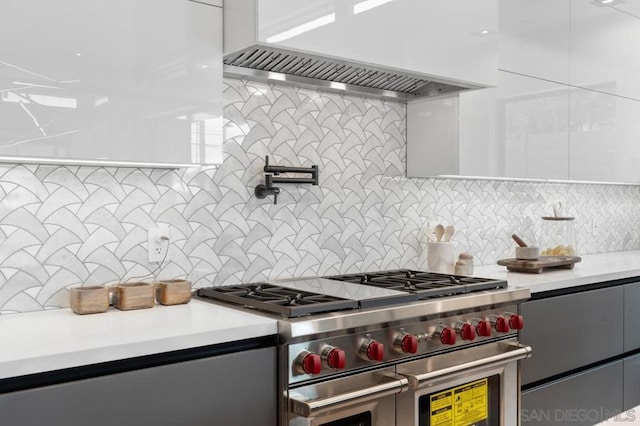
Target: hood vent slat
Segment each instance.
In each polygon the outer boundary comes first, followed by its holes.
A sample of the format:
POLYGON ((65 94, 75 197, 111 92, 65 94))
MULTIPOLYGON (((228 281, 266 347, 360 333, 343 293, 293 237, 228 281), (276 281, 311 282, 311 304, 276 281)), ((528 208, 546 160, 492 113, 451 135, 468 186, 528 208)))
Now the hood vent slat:
POLYGON ((282 68, 286 67, 293 59, 290 55, 283 55, 281 59, 273 64, 271 64, 271 67, 267 70, 271 71, 276 72, 281 72, 282 68))
POLYGON ((482 86, 466 83, 454 82, 425 75, 335 58, 323 57, 308 53, 282 49, 267 45, 257 44, 245 49, 226 55, 224 59, 226 76, 287 83, 333 91, 351 92, 359 94, 398 100, 408 100, 416 98, 479 88, 482 86), (345 89, 337 88, 333 83, 342 83, 345 89))
POLYGON ((327 70, 330 69, 331 65, 324 61, 319 63, 318 63, 316 67, 313 68, 303 76, 305 77, 312 78, 316 78, 317 75, 321 74, 327 70))

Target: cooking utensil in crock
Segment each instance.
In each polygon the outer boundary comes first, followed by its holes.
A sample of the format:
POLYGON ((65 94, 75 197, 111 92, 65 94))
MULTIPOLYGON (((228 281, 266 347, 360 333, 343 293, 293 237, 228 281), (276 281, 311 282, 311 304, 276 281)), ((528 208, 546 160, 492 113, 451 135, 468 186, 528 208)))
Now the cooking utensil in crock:
POLYGON ((446 242, 450 242, 451 238, 452 237, 455 230, 454 231, 454 227, 449 225, 444 228, 444 241, 446 242))
POLYGON ((528 247, 524 240, 523 240, 517 235, 516 234, 512 234, 512 239, 521 247, 528 247))

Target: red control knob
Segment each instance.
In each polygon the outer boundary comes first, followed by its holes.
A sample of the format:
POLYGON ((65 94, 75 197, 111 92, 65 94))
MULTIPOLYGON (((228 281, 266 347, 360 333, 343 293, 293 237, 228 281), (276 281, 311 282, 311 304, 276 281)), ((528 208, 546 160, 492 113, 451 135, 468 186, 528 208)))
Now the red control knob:
POLYGON ((461 326, 460 330, 460 334, 463 340, 473 341, 475 339, 476 335, 476 331, 475 326, 469 323, 466 323, 461 326))
POLYGON ((402 339, 400 345, 401 351, 405 353, 409 353, 413 354, 417 352, 418 346, 418 340, 415 336, 407 334, 402 337, 402 339))
POLYGON ((345 351, 337 348, 331 348, 327 351, 326 360, 327 364, 330 368, 337 369, 344 369, 346 365, 346 358, 345 351))
POLYGON ((306 353, 303 357, 301 362, 301 366, 304 373, 309 374, 320 374, 322 366, 321 365, 321 358, 319 355, 312 353, 306 353))
POLYGON ((384 357, 384 346, 382 343, 375 341, 371 341, 367 346, 366 350, 366 354, 368 359, 374 361, 382 361, 384 357))
POLYGON ((521 330, 523 327, 523 318, 521 315, 515 314, 511 314, 510 313, 508 323, 509 321, 509 327, 514 330, 521 330))
POLYGON ((447 345, 454 345, 456 342, 456 335, 455 330, 449 327, 444 327, 439 331, 440 339, 441 343, 447 345))
POLYGON ((491 334, 491 324, 489 321, 485 320, 480 320, 475 324, 476 330, 478 335, 484 337, 489 337, 491 334))
POLYGON ((509 325, 506 319, 502 316, 497 316, 494 322, 496 331, 500 332, 501 333, 505 333, 509 331, 509 325))

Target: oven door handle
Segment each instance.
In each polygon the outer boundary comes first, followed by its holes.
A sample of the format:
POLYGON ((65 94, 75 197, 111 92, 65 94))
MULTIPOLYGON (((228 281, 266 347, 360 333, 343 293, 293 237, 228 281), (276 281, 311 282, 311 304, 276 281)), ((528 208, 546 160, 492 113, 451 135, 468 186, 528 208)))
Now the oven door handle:
POLYGON ((398 393, 408 388, 408 380, 400 376, 393 377, 385 376, 381 376, 381 383, 363 388, 339 394, 312 400, 306 400, 291 394, 289 399, 291 412, 306 418, 313 417, 330 410, 342 408, 346 405, 351 405, 398 393))
POLYGON ((506 350, 497 354, 477 359, 461 364, 454 365, 418 374, 399 372, 409 380, 409 387, 416 388, 425 382, 449 376, 467 372, 470 370, 481 368, 488 368, 524 359, 531 357, 532 352, 532 348, 518 343, 505 344, 506 350))

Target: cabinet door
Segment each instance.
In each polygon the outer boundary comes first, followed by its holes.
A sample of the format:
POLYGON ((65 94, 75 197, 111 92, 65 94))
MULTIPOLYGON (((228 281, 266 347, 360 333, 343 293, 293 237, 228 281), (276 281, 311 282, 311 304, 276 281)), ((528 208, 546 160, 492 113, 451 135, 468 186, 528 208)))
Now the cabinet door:
MULTIPOLYGON (((624 403, 623 410, 629 410, 640 405, 640 354, 624 359, 624 403)), ((636 414, 640 415, 640 413, 636 414)))
POLYGON ((431 177, 440 175, 487 176, 495 177, 567 179, 569 174, 569 91, 566 86, 548 81, 503 71, 498 72, 498 88, 489 88, 460 93, 457 97, 430 99, 409 102, 407 109, 407 173, 409 177, 431 177))
POLYGON ((640 147, 637 142, 640 134, 640 101, 591 90, 572 88, 570 92, 570 151, 569 178, 573 180, 581 180, 615 182, 640 182, 640 170, 638 166, 640 159, 640 147))
MULTIPOLYGON (((286 48, 415 71, 483 85, 494 85, 497 66, 498 32, 498 0, 450 0, 446 1, 430 0, 371 1, 319 0, 308 1, 288 0, 261 0, 256 2, 258 18, 257 41, 275 44, 286 48)), ((230 5, 238 16, 246 16, 241 13, 246 7, 235 5, 230 5)), ((241 25, 251 24, 244 19, 241 25)))
POLYGON ((608 419, 621 412, 622 408, 622 399, 623 369, 622 360, 614 363, 593 369, 523 392, 521 396, 521 425, 534 425, 541 426, 562 424, 567 425, 593 425, 608 419))
POLYGON ((500 34, 499 63, 500 69, 519 73, 538 78, 566 84, 569 80, 570 46, 570 18, 571 0, 499 0, 500 34))
POLYGON ((622 6, 639 8, 637 1, 623 2, 604 2, 584 0, 572 0, 571 5, 571 84, 576 86, 640 100, 640 52, 637 47, 640 36, 640 15, 634 15, 627 10, 617 7, 622 6))
POLYGON ((221 425, 230 426, 267 425, 276 426, 276 348, 264 348, 111 375, 0 395, 0 412, 4 419, 11 419, 10 426, 30 426, 37 425, 60 426, 111 426, 115 424, 127 426, 152 425, 156 426, 195 425, 221 425))
POLYGON ((476 175, 521 178, 539 178, 568 179, 569 148, 568 143, 568 90, 565 86, 551 82, 508 72, 500 71, 499 76, 499 86, 494 89, 484 89, 460 94, 460 142, 460 167, 462 174, 472 176, 476 175))
POLYGON ((614 287, 526 302, 521 305, 522 314, 527 320, 527 326, 520 332, 520 340, 533 348, 534 356, 521 362, 521 375, 523 384, 529 383, 594 363, 623 353, 623 333, 622 329, 623 319, 623 287, 614 287))
POLYGON ((0 1, 0 14, 4 21, 0 28, 0 88, 0 154, 20 162, 20 157, 48 159, 60 163, 70 160, 88 163, 112 161, 142 163, 215 163, 221 160, 222 126, 222 9, 199 2, 183 0, 119 0, 101 1, 63 0, 0 1))
POLYGON ((640 283, 633 283, 624 286, 624 348, 625 352, 640 349, 640 283))

